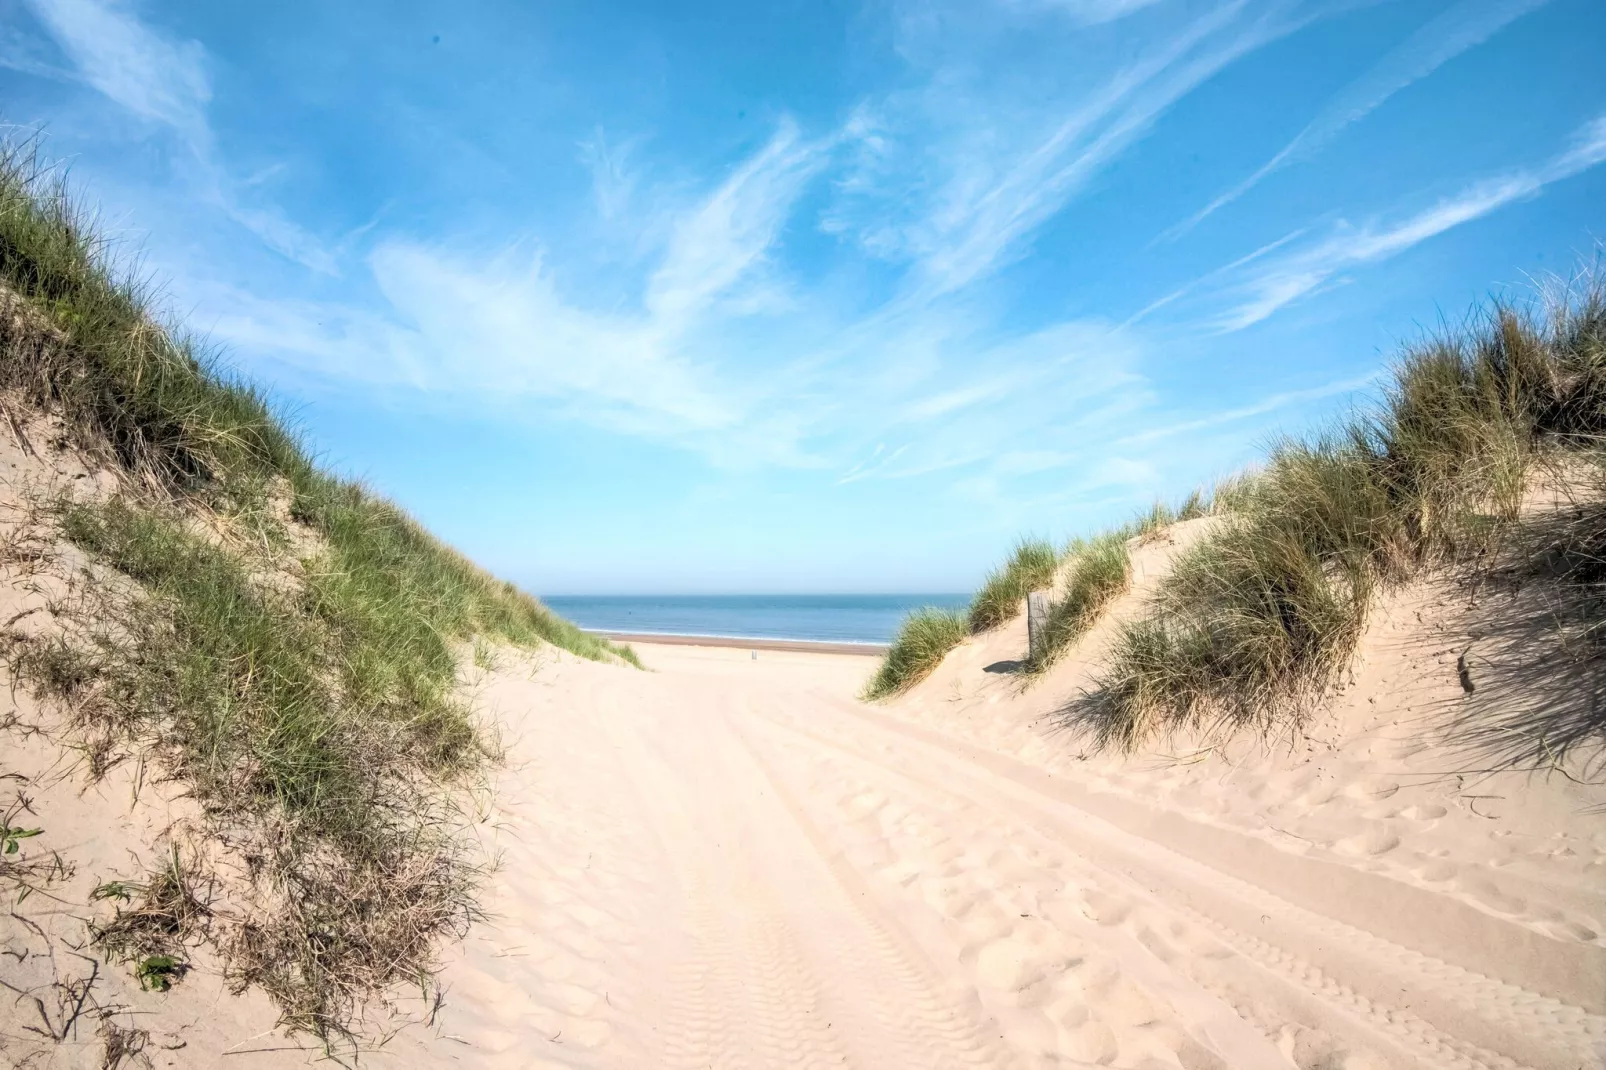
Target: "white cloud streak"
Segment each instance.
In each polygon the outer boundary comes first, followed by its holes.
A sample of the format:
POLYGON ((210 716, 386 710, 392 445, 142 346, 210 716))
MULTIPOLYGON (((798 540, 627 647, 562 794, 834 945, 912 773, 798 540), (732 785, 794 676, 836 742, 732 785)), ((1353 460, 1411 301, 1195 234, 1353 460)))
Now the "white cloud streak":
MULTIPOLYGON (((839 129, 813 136, 783 117, 769 138, 694 196, 659 191, 599 134, 582 147, 597 219, 614 231, 643 235, 605 299, 581 286, 535 235, 519 235, 497 248, 467 247, 448 236, 378 235, 360 262, 378 300, 269 300, 246 288, 202 281, 187 288, 218 336, 282 378, 473 411, 564 418, 697 452, 724 468, 815 467, 844 483, 948 474, 974 491, 1043 472, 1085 489, 1153 479, 1162 461, 1141 449, 1159 438, 1246 420, 1306 397, 1298 391, 1210 417, 1176 421, 1152 439, 1121 435, 1162 409, 1144 370, 1148 341, 1142 332, 1089 317, 1006 331, 972 295, 1191 93, 1230 64, 1315 17, 1280 0, 1235 0, 1179 25, 1165 21, 1158 37, 1120 65, 1091 48, 1065 87, 1036 99, 968 83, 958 62, 911 60, 913 85, 866 101, 839 129), (890 297, 867 300, 792 273, 785 243, 807 197, 829 175, 829 206, 818 225, 873 253, 891 276, 890 297)), ((313 271, 336 272, 338 256, 273 207, 243 200, 252 184, 231 182, 209 120, 208 56, 198 44, 162 37, 113 0, 28 0, 80 79, 126 112, 177 134, 215 208, 313 271)), ((1016 12, 1062 30, 1139 16, 1147 0, 1074 0, 1016 12)), ((1291 299, 1321 282, 1315 261, 1283 280, 1291 299)), ((1230 267, 1260 271, 1299 236, 1294 235, 1230 267)), ((1329 259, 1385 256, 1380 233, 1329 259)), ((1274 292, 1269 274, 1256 300, 1274 292)))
POLYGON ((1028 12, 1055 12, 1065 15, 1077 24, 1085 26, 1097 25, 1122 19, 1152 6, 1160 0, 1004 0, 1004 6, 1028 12))
POLYGON ((767 145, 744 164, 714 195, 676 225, 665 258, 649 282, 644 303, 651 314, 674 324, 696 315, 756 266, 772 243, 804 184, 820 170, 827 158, 828 146, 803 142, 794 122, 787 118, 767 145))
POLYGON ((1492 37, 1516 19, 1546 4, 1551 0, 1462 0, 1427 23, 1342 90, 1291 141, 1252 174, 1160 237, 1170 241, 1182 236, 1212 214, 1236 200, 1275 171, 1315 155, 1346 128, 1366 117, 1398 92, 1433 73, 1444 64, 1492 37))
POLYGON ((1235 61, 1315 20, 1322 9, 1297 10, 1286 4, 1232 0, 1171 30, 1132 60, 1070 96, 1050 93, 1040 105, 1020 111, 1017 101, 992 99, 996 91, 939 70, 913 91, 895 94, 862 108, 844 132, 856 149, 854 169, 838 185, 840 197, 823 222, 829 232, 851 236, 868 252, 896 262, 911 262, 910 299, 927 300, 971 286, 1021 254, 1032 236, 1045 222, 1059 214, 1138 141, 1180 100, 1235 61), (925 144, 909 144, 911 129, 925 136, 925 144), (1044 116, 1057 110, 1060 116, 1045 124, 1044 116))
POLYGON ((57 41, 82 78, 88 84, 139 117, 171 126, 198 143, 210 141, 204 112, 211 93, 204 49, 195 42, 169 42, 151 30, 119 4, 88 0, 28 0, 37 18, 57 41))
POLYGON ((203 197, 278 253, 323 274, 337 274, 336 257, 319 240, 272 205, 246 202, 220 162, 207 111, 212 93, 206 50, 196 41, 171 41, 146 25, 117 0, 27 0, 37 19, 69 61, 78 79, 139 118, 172 129, 186 145, 196 165, 195 179, 203 197))
POLYGON ((1606 118, 1604 114, 1581 127, 1569 148, 1538 167, 1515 171, 1472 183, 1457 194, 1400 221, 1355 227, 1343 223, 1321 241, 1276 257, 1258 257, 1244 260, 1252 270, 1246 274, 1227 271, 1221 285, 1204 287, 1215 298, 1232 302, 1229 310, 1213 318, 1212 326, 1221 331, 1237 331, 1262 321, 1288 305, 1336 282, 1347 269, 1385 260, 1449 230, 1475 220, 1516 201, 1537 195, 1548 185, 1573 176, 1606 161, 1606 118))

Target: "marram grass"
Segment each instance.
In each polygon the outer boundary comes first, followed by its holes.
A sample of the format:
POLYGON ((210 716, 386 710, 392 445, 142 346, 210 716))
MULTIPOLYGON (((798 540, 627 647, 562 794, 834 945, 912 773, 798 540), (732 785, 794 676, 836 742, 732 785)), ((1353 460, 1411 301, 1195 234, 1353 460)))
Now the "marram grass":
MULTIPOLYGON (((1269 730, 1282 721, 1300 719, 1348 665, 1376 592, 1430 566, 1485 558, 1522 529, 1519 505, 1534 465, 1570 455, 1588 459, 1606 434, 1606 302, 1598 285, 1590 281, 1539 316, 1498 306, 1474 327, 1436 337, 1405 352, 1379 404, 1315 440, 1283 442, 1251 480, 1235 486, 1219 531, 1181 556, 1158 590, 1150 614, 1123 626, 1098 690, 1085 705, 1104 741, 1130 749, 1167 727, 1226 725, 1269 730)), ((1568 582, 1593 555, 1601 540, 1576 527, 1563 527, 1564 546, 1553 552, 1564 589, 1575 600, 1598 599, 1598 588, 1568 582)))
POLYGON ((1128 546, 1131 530, 1124 528, 1085 540, 1075 540, 1068 552, 1069 561, 1064 591, 1052 603, 1038 648, 1030 653, 1027 669, 1040 673, 1051 665, 1095 624, 1109 603, 1127 590, 1130 584, 1131 565, 1128 546))
POLYGON ((1026 539, 1019 542, 1004 565, 989 575, 980 591, 975 595, 969 610, 968 619, 970 630, 979 633, 994 629, 1019 614, 1027 593, 1048 587, 1052 583, 1061 558, 1059 552, 1046 540, 1026 539))
POLYGON ((907 689, 930 675, 947 653, 962 642, 971 630, 965 613, 923 607, 905 620, 878 669, 865 691, 865 697, 872 700, 886 697, 907 689))
MULTIPOLYGON (((1129 585, 1128 537, 1152 537, 1177 522, 1213 516, 1212 533, 1178 557, 1144 612, 1119 627, 1094 691, 1075 705, 1105 743, 1130 749, 1169 727, 1226 725, 1269 731, 1304 714, 1348 665, 1376 594, 1427 567, 1487 559, 1503 545, 1516 544, 1524 574, 1546 577, 1583 657, 1606 658, 1606 587, 1599 490, 1567 519, 1529 530, 1519 510, 1535 464, 1598 471, 1606 437, 1606 290, 1592 274, 1534 314, 1500 304, 1464 330, 1444 332, 1404 351, 1378 403, 1316 438, 1278 442, 1263 463, 1173 507, 1161 501, 1130 526, 1071 544, 1064 589, 1051 606, 1046 642, 1027 668, 1040 671, 1069 649, 1129 585)), ((970 631, 985 631, 1015 616, 1027 591, 1049 587, 1060 561, 1049 544, 1027 540, 989 577, 967 615, 970 631)), ((893 693, 921 680, 964 635, 951 618, 913 620, 893 645, 868 693, 872 698, 893 693)))
POLYGON ((285 1023, 331 1040, 356 1027, 363 1003, 401 982, 428 980, 436 942, 459 931, 474 912, 476 868, 452 803, 454 789, 476 776, 495 747, 456 692, 458 665, 476 635, 529 647, 545 641, 588 658, 636 661, 632 651, 592 637, 435 539, 403 511, 364 488, 321 471, 255 388, 229 374, 191 338, 154 315, 150 292, 118 266, 59 178, 38 165, 29 145, 0 147, 0 387, 61 418, 75 447, 125 475, 122 492, 103 502, 60 503, 60 530, 99 564, 139 583, 132 593, 114 583, 83 592, 78 625, 55 637, 9 637, 11 667, 31 687, 66 698, 89 739, 92 769, 141 747, 155 747, 240 848, 259 858, 247 916, 222 939, 233 978, 262 986, 278 1003, 285 1023), (312 539, 292 533, 285 511, 312 539))

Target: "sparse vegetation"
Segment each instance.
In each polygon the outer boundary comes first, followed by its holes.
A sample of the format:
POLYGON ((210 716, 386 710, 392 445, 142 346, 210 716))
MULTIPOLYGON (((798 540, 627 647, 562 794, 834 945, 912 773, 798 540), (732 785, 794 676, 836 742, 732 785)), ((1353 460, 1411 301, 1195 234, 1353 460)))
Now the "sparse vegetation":
MULTIPOLYGON (((1220 531, 1182 556, 1158 592, 1152 614, 1123 628, 1101 690, 1091 701, 1103 739, 1130 748, 1159 726, 1217 721, 1265 728, 1281 718, 1298 717, 1348 663, 1376 590, 1407 578, 1424 565, 1487 559, 1516 528, 1521 500, 1534 461, 1585 448, 1606 430, 1606 303, 1594 285, 1540 320, 1502 306, 1474 329, 1436 339, 1407 353, 1381 405, 1320 440, 1282 443, 1252 482, 1239 488, 1220 531)), ((1556 561, 1576 560, 1580 598, 1599 595, 1588 579, 1600 538, 1587 510, 1562 538, 1556 561)))
POLYGON ((966 615, 959 612, 929 608, 915 611, 905 620, 865 693, 866 699, 878 699, 903 691, 928 676, 947 653, 962 642, 969 632, 970 626, 966 615))
POLYGON ((1033 652, 1027 668, 1035 673, 1045 670, 1096 622, 1108 604, 1116 597, 1127 590, 1130 582, 1131 564, 1127 542, 1132 532, 1128 529, 1121 529, 1086 540, 1075 540, 1067 553, 1070 561, 1064 593, 1052 604, 1039 649, 1033 652))
MULTIPOLYGON (((1380 402, 1321 437, 1277 443, 1263 465, 1188 496, 1178 508, 1161 501, 1125 528, 1072 544, 1063 593, 1051 608, 1045 649, 1025 667, 1040 671, 1070 646, 1128 584, 1127 537, 1151 538, 1176 523, 1212 515, 1215 525, 1207 537, 1177 558, 1145 614, 1119 628, 1099 687, 1078 705, 1105 743, 1133 747, 1161 726, 1222 723, 1263 728, 1302 714, 1348 664, 1375 594, 1430 567, 1457 564, 1516 577, 1543 578, 1556 592, 1553 615, 1571 649, 1588 658, 1606 653, 1606 440, 1606 288, 1592 276, 1538 315, 1502 305, 1465 330, 1444 333, 1406 352, 1380 402), (1541 465, 1577 494, 1573 507, 1537 521, 1523 521, 1520 506, 1541 465)), ((1058 560, 1046 544, 1027 541, 989 579, 970 610, 972 631, 986 630, 1014 615, 1025 592, 1048 585, 1058 560)), ((924 675, 900 667, 937 661, 959 638, 946 630, 935 645, 925 624, 897 640, 870 691, 873 697, 905 688, 924 675)))
POLYGON ((978 633, 988 631, 1015 617, 1021 610, 1022 603, 1029 592, 1047 587, 1052 583, 1061 558, 1059 552, 1049 542, 1038 539, 1025 539, 1018 543, 1010 557, 1003 566, 991 573, 971 603, 968 619, 970 631, 978 633))
POLYGON ((183 957, 186 947, 200 936, 211 919, 210 902, 214 882, 198 874, 174 845, 162 863, 144 882, 114 881, 101 884, 90 897, 97 901, 117 900, 115 915, 104 923, 90 926, 95 943, 117 958, 129 961, 142 988, 166 991, 188 971, 183 957))
POLYGON ((29 850, 38 843, 29 844, 46 831, 40 827, 29 827, 21 822, 21 815, 29 812, 26 798, 18 791, 0 814, 0 895, 13 896, 13 905, 20 904, 35 892, 70 876, 71 869, 56 851, 29 850))
MULTIPOLYGON (((118 493, 58 503, 58 529, 101 566, 133 581, 81 587, 66 632, 9 636, 9 659, 16 678, 72 708, 90 743, 90 769, 100 772, 136 747, 155 747, 247 857, 256 883, 247 912, 219 935, 236 981, 261 985, 278 1001, 287 1024, 331 1039, 354 1027, 363 1003, 395 983, 428 978, 434 946, 473 917, 476 867, 460 838, 452 792, 480 770, 491 747, 455 690, 460 658, 476 635, 527 647, 545 641, 586 657, 636 662, 634 652, 590 636, 433 538, 401 510, 358 485, 322 472, 256 389, 234 378, 195 340, 155 319, 150 290, 116 264, 59 177, 41 168, 28 145, 0 149, 0 388, 63 420, 71 446, 121 475, 118 493)), ((127 925, 114 921, 102 941, 121 941, 127 925)), ((146 959, 171 952, 138 948, 146 959)))

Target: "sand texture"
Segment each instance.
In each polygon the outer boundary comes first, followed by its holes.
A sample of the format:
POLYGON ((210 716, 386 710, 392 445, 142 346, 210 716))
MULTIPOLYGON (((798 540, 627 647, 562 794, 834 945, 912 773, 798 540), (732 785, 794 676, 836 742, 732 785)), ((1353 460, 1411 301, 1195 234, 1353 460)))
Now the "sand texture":
MULTIPOLYGON (((1012 669, 1025 647, 1022 621, 962 645, 911 695, 874 707, 855 699, 874 663, 858 656, 641 645, 648 673, 547 653, 508 653, 468 682, 484 711, 501 723, 508 756, 476 826, 498 864, 484 891, 488 918, 444 954, 443 1000, 362 1058, 373 1066, 558 1067, 1079 1067, 1370 1070, 1377 1068, 1598 1068, 1606 1045, 1606 796, 1588 735, 1566 735, 1572 692, 1545 698, 1559 725, 1540 762, 1498 728, 1520 698, 1521 656, 1483 632, 1478 694, 1465 696, 1456 672, 1468 625, 1464 599, 1427 585, 1401 593, 1374 616, 1353 678, 1303 733, 1272 742, 1168 739, 1133 757, 1089 753, 1073 712, 1110 622, 1030 688, 1012 669)), ((232 997, 206 959, 169 994, 140 992, 119 965, 98 967, 93 1015, 60 1042, 40 1034, 32 999, 51 974, 80 976, 85 891, 99 871, 125 871, 186 811, 172 784, 134 794, 131 768, 88 790, 58 744, 40 735, 5 761, 30 794, 34 823, 80 874, 50 901, 31 898, 0 923, 8 954, 0 959, 0 1055, 26 1067, 103 1066, 104 1022, 147 1030, 150 1065, 245 1068, 308 1064, 319 1056, 273 1033, 273 1010, 258 997, 232 997)), ((1114 613, 1131 612, 1189 529, 1139 549, 1136 586, 1114 613)), ((20 698, 22 719, 48 717, 20 698)))

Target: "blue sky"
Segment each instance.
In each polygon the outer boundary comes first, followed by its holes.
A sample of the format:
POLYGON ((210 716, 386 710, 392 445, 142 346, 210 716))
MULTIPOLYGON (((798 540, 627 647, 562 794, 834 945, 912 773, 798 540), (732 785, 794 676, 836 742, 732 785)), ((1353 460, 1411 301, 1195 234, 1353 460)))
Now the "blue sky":
POLYGON ((391 495, 480 562, 542 593, 969 590, 1017 535, 1087 532, 1250 462, 1274 431, 1308 428, 1363 395, 1400 341, 1594 255, 1606 225, 1606 7, 1597 0, 1236 0, 979 0, 969 3, 377 3, 173 4, 70 0, 0 0, 0 114, 23 133, 40 127, 110 232, 139 250, 172 309, 293 412, 329 461, 391 495))

